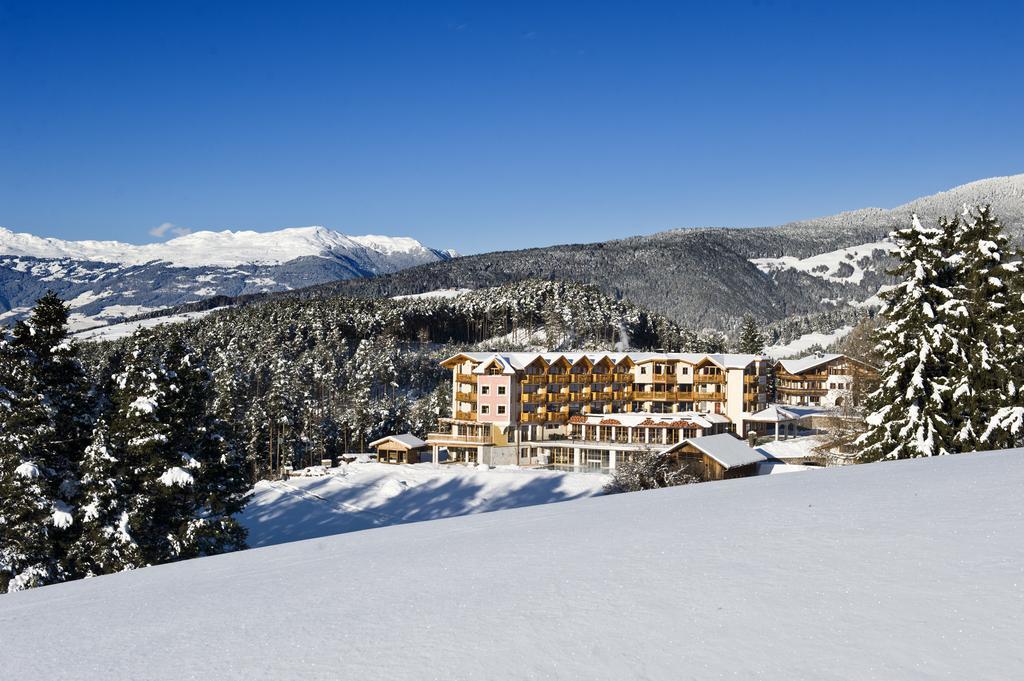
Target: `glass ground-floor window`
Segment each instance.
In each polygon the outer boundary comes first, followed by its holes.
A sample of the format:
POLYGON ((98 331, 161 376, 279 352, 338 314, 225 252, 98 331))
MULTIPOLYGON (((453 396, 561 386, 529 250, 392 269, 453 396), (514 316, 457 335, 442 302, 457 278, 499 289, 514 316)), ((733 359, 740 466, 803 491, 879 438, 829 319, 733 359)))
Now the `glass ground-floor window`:
POLYGON ((475 464, 477 461, 477 448, 458 448, 448 447, 449 456, 452 461, 475 464))
POLYGON ((573 465, 573 450, 569 448, 559 447, 551 449, 552 455, 551 463, 558 465, 573 465))

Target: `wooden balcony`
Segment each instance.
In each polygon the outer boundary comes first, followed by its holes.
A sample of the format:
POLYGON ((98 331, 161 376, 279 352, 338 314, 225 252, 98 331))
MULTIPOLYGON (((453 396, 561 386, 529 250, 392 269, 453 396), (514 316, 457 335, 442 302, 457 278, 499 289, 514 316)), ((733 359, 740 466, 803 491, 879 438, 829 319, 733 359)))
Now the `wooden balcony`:
POLYGON ((529 385, 545 385, 549 382, 547 374, 527 374, 522 378, 521 383, 529 385))
POLYGON ((584 384, 588 384, 592 382, 592 375, 588 374, 582 374, 574 373, 570 374, 572 383, 584 384))
POLYGON ((697 373, 694 377, 694 382, 698 384, 725 384, 725 374, 707 374, 697 373))
POLYGON ((757 375, 750 375, 744 374, 744 384, 755 384, 759 383, 761 376, 757 375))
POLYGON ((460 373, 455 375, 455 378, 458 383, 473 384, 477 384, 478 380, 478 376, 475 374, 460 373))
POLYGON ((725 401, 725 393, 721 391, 709 392, 698 392, 693 392, 693 401, 719 401, 717 402, 725 401))
POLYGON ((829 374, 825 372, 798 374, 791 374, 787 372, 779 371, 776 376, 779 382, 823 382, 829 380, 829 374))
POLYGON ((568 401, 569 397, 568 393, 563 393, 552 393, 547 396, 547 402, 552 403, 563 403, 568 401))
POLYGON ((533 392, 531 393, 522 393, 521 400, 523 404, 538 404, 546 402, 546 395, 542 393, 533 392))
POLYGON ((454 420, 467 421, 477 421, 477 415, 475 411, 455 411, 452 417, 454 420))
POLYGON ((546 414, 535 412, 529 413, 524 411, 519 418, 519 422, 524 423, 544 423, 546 420, 546 414))
POLYGON ((456 400, 464 402, 475 403, 478 401, 478 394, 474 391, 455 391, 454 395, 456 400))
POLYGON ((571 382, 571 376, 567 374, 554 374, 547 376, 549 384, 550 383, 566 384, 571 382))
POLYGON ((624 383, 628 382, 632 383, 634 379, 633 373, 614 373, 612 377, 613 382, 624 383))

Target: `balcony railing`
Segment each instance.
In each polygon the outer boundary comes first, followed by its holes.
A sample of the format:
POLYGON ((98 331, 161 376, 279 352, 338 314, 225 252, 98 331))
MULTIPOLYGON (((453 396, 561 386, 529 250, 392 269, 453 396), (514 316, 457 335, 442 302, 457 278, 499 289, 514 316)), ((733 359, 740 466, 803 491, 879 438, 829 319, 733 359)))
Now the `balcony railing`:
POLYGON ((623 383, 628 382, 632 382, 634 378, 633 373, 614 373, 612 378, 613 382, 623 383))
POLYGON ((561 384, 570 382, 570 375, 566 374, 553 374, 548 376, 549 383, 557 383, 561 384))
POLYGON ((476 392, 472 391, 456 391, 455 396, 456 400, 466 402, 470 402, 474 403, 478 401, 478 396, 476 392))
POLYGON ((456 420, 467 421, 477 421, 477 415, 475 411, 457 411, 453 413, 452 418, 456 420))
POLYGON ((707 374, 697 373, 694 377, 694 382, 700 384, 725 384, 725 376, 722 374, 707 374))
POLYGON ((525 412, 520 415, 519 421, 522 423, 542 423, 546 421, 544 413, 532 412, 525 412))
POLYGON ((785 395, 824 396, 828 391, 823 388, 801 388, 779 387, 778 392, 785 395))
POLYGON ((457 443, 490 444, 494 441, 490 435, 461 435, 449 433, 428 433, 427 441, 432 443, 436 442, 441 443, 453 442, 457 443))
POLYGON ((693 401, 725 401, 725 393, 720 391, 712 392, 702 392, 698 391, 693 394, 693 401))
POLYGON ((456 375, 456 381, 460 383, 475 384, 478 382, 478 376, 475 374, 460 373, 456 375))

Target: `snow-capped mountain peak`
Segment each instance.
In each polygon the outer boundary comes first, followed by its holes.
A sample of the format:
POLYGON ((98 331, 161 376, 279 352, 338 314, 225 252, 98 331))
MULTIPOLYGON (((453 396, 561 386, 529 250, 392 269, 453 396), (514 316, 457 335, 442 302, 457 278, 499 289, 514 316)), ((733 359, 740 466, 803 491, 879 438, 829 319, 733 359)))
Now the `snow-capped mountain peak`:
MULTIPOLYGON (((0 226, 0 255, 24 256, 42 259, 66 259, 136 265, 152 262, 161 262, 180 267, 259 265, 278 265, 303 257, 344 257, 374 265, 370 269, 377 270, 383 258, 399 258, 402 266, 451 257, 447 252, 430 249, 413 238, 370 235, 364 236, 350 236, 319 226, 285 228, 269 232, 259 232, 247 230, 201 231, 178 237, 164 242, 138 245, 114 241, 69 241, 13 232, 0 226)), ((383 267, 380 271, 387 271, 395 268, 383 267)))

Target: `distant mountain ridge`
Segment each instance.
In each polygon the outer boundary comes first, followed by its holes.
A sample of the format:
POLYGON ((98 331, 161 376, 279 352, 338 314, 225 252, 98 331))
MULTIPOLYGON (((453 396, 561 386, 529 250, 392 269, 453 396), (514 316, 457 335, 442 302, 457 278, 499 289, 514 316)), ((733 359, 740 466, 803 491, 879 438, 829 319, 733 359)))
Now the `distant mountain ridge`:
POLYGON ((140 245, 111 241, 70 241, 41 237, 0 228, 0 324, 22 315, 32 302, 50 288, 71 302, 77 327, 110 322, 162 308, 194 302, 212 296, 233 296, 299 288, 328 281, 385 274, 407 267, 456 257, 455 251, 430 248, 411 238, 370 235, 353 237, 318 226, 285 229, 272 232, 237 231, 197 232, 159 243, 140 245))
POLYGON ((885 237, 896 228, 907 223, 915 211, 928 221, 961 212, 963 205, 991 204, 1009 233, 1019 244, 1024 236, 1024 174, 977 181, 890 209, 869 208, 772 227, 679 229, 599 243, 565 245, 481 254, 428 264, 369 279, 332 282, 288 294, 387 297, 444 289, 483 288, 525 279, 563 280, 594 284, 613 297, 624 298, 689 326, 727 329, 746 313, 766 322, 779 322, 798 316, 825 315, 823 331, 831 331, 854 316, 888 279, 885 271, 891 262, 891 247, 885 237))

